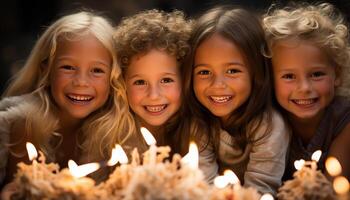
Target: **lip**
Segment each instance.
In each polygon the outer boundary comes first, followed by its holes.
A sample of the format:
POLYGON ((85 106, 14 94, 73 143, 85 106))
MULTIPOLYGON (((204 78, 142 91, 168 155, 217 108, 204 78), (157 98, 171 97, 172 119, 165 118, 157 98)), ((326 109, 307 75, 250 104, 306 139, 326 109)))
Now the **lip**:
POLYGON ((94 96, 85 94, 76 94, 70 93, 65 95, 68 100, 73 104, 78 105, 86 105, 90 103, 91 103, 94 98, 94 96))
POLYGON ((207 97, 212 104, 219 105, 224 105, 228 104, 233 100, 233 96, 231 95, 211 95, 207 97))
POLYGON ((317 104, 319 100, 319 98, 308 98, 306 99, 294 99, 290 100, 293 104, 294 105, 295 105, 302 108, 311 108, 317 104))
POLYGON ((144 108, 147 114, 148 113, 150 115, 156 116, 160 115, 165 112, 165 111, 168 106, 167 104, 161 104, 157 105, 145 105, 144 108))

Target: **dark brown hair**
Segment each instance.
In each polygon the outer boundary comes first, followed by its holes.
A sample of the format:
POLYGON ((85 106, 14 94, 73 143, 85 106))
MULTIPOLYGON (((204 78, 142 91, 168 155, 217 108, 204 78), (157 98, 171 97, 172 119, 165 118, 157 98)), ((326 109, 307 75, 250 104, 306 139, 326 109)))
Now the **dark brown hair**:
MULTIPOLYGON (((264 57, 262 50, 265 46, 264 32, 260 22, 257 17, 248 11, 241 8, 234 8, 221 6, 211 9, 198 18, 194 27, 190 40, 193 49, 190 54, 186 62, 186 67, 184 71, 183 77, 185 81, 183 88, 185 100, 190 106, 188 106, 189 111, 193 117, 192 121, 200 125, 193 125, 199 128, 197 132, 201 138, 202 129, 210 130, 209 139, 213 139, 216 147, 218 147, 220 126, 230 133, 242 148, 249 142, 249 135, 246 133, 254 133, 259 127, 264 119, 269 119, 268 124, 271 124, 271 111, 272 81, 270 77, 270 61, 264 57), (247 101, 231 114, 227 123, 221 124, 218 118, 211 114, 209 110, 202 106, 196 98, 193 89, 193 82, 192 78, 194 57, 197 49, 201 43, 214 34, 219 34, 239 47, 246 60, 252 82, 252 88, 251 93, 247 101)), ((266 133, 271 128, 267 127, 266 133)))

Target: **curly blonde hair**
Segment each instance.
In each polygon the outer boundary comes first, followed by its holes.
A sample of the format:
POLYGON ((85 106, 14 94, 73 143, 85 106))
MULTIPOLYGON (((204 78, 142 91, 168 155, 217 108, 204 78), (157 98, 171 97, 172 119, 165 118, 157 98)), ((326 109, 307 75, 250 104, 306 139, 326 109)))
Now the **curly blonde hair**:
POLYGON ((116 28, 114 36, 116 42, 116 46, 118 58, 118 62, 124 70, 130 63, 132 57, 139 54, 144 54, 153 49, 157 49, 164 50, 171 55, 175 56, 180 64, 182 64, 190 49, 188 42, 190 35, 192 24, 192 20, 186 20, 183 12, 180 11, 166 12, 154 9, 139 13, 130 17, 124 18, 120 24, 116 28))
POLYGON ((263 24, 265 31, 268 45, 270 48, 279 41, 294 38, 303 41, 307 41, 311 42, 324 51, 335 65, 335 70, 337 77, 340 77, 343 83, 342 88, 338 88, 337 94, 350 94, 350 73, 349 69, 350 65, 350 53, 348 29, 343 16, 334 6, 328 3, 324 3, 313 5, 304 3, 302 4, 296 4, 280 9, 271 8, 263 18, 263 24))

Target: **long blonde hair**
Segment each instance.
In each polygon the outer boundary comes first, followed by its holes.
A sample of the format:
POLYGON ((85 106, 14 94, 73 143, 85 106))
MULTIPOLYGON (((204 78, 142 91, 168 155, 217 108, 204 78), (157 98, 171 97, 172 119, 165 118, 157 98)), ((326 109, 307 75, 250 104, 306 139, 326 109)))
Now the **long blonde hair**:
POLYGON ((83 151, 87 156, 82 160, 89 160, 104 159, 108 157, 115 143, 121 143, 134 132, 134 124, 132 116, 129 111, 124 84, 121 74, 121 70, 117 63, 115 48, 115 43, 113 39, 113 26, 106 18, 95 14, 91 12, 82 11, 74 14, 64 16, 49 26, 36 43, 27 61, 22 69, 14 78, 4 94, 6 96, 15 96, 30 93, 38 96, 38 109, 35 116, 31 113, 26 114, 26 131, 31 132, 34 139, 47 153, 50 149, 49 141, 58 126, 58 123, 42 123, 42 117, 51 119, 51 121, 59 121, 54 115, 56 108, 50 96, 49 88, 50 86, 49 77, 52 70, 52 62, 55 56, 58 43, 61 39, 68 40, 75 39, 88 34, 94 35, 109 52, 112 58, 112 67, 110 79, 111 92, 107 101, 103 107, 96 111, 85 120, 82 127, 84 141, 82 143, 83 151), (31 125, 36 123, 36 126, 31 125), (46 132, 40 131, 45 130, 46 132))

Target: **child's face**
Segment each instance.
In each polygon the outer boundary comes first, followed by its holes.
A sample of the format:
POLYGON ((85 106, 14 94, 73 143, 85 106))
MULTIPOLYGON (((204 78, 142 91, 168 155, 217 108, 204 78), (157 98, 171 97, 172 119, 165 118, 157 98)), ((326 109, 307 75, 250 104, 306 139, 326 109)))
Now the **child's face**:
POLYGON ((110 79, 112 59, 107 49, 92 35, 89 35, 82 38, 78 41, 74 41, 60 40, 57 47, 56 55, 53 61, 52 71, 50 75, 50 83, 51 93, 60 110, 60 116, 69 119, 81 119, 86 117, 91 113, 95 111, 103 105, 108 98, 110 87, 109 81, 110 79))
POLYGON ((170 55, 164 51, 156 50, 152 50, 145 55, 137 55, 132 58, 125 75, 125 79, 127 88, 127 94, 130 107, 145 126, 157 127, 164 124, 173 114, 177 112, 181 104, 181 81, 178 67, 176 59, 174 56, 170 55))
POLYGON ((251 80, 248 67, 240 50, 235 44, 218 34, 214 34, 214 35, 203 41, 196 50, 194 61, 194 70, 193 75, 194 91, 197 98, 203 106, 205 106, 210 112, 224 121, 249 98, 251 91, 251 80))
POLYGON ((321 116, 325 108, 333 99, 335 91, 335 86, 339 84, 339 80, 336 78, 334 66, 331 65, 326 54, 314 45, 306 42, 296 42, 296 40, 285 40, 277 43, 272 50, 273 54, 272 58, 276 98, 281 106, 293 116, 301 120, 308 119, 316 119, 321 116))

